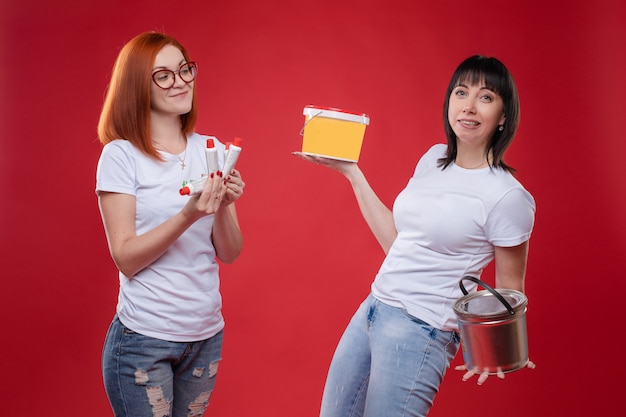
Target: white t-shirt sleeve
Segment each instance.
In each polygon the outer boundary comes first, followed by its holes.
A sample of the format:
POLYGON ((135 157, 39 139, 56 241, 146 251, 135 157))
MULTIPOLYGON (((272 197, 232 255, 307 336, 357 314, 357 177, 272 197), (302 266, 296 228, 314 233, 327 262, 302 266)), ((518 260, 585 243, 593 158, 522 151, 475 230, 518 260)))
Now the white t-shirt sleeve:
POLYGON ((109 192, 113 192, 136 195, 136 188, 134 172, 136 164, 129 151, 123 148, 125 144, 120 141, 114 141, 104 146, 97 166, 96 179, 96 194, 102 191, 109 192))
POLYGON ((535 203, 533 198, 524 188, 515 188, 503 196, 493 208, 488 217, 485 226, 485 233, 488 240, 493 246, 510 247, 518 245, 529 239, 533 228, 535 216, 535 203))

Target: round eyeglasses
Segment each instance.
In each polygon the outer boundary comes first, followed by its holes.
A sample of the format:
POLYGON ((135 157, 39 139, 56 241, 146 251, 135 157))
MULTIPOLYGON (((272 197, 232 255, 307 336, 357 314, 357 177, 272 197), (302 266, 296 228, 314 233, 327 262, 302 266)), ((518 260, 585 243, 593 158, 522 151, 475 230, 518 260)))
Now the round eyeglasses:
POLYGON ((177 74, 182 81, 188 84, 194 80, 198 71, 198 66, 196 62, 189 62, 182 64, 176 72, 168 69, 162 69, 155 71, 151 74, 151 78, 158 87, 162 89, 170 89, 175 83, 175 78, 177 74))

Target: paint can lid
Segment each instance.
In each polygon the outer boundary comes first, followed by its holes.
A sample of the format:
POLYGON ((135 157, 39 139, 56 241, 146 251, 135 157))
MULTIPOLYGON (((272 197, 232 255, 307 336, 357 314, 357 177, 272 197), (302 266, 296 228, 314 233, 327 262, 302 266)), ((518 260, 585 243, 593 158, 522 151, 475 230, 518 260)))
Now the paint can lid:
POLYGON ((311 117, 322 117, 331 118, 360 123, 368 125, 370 120, 368 115, 364 113, 358 113, 344 110, 338 108, 310 105, 304 106, 303 115, 311 117))

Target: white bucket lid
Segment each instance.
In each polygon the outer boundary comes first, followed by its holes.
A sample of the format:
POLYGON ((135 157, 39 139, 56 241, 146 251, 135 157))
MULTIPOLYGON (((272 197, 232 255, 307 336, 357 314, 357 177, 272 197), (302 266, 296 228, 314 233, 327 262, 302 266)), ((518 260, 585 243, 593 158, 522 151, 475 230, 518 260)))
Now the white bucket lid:
POLYGON ((307 105, 303 111, 303 115, 312 117, 323 117, 349 121, 369 125, 369 117, 363 113, 355 113, 336 108, 307 105))

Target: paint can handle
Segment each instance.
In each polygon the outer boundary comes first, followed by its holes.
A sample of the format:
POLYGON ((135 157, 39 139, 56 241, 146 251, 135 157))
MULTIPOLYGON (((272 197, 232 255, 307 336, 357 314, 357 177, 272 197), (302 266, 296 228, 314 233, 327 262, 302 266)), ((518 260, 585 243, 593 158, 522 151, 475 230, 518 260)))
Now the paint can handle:
POLYGON ((307 124, 314 118, 322 114, 324 112, 320 111, 312 116, 307 120, 305 121, 304 125, 301 130, 299 134, 301 136, 305 135, 304 134, 304 131, 307 124))
POLYGON ((460 288, 464 295, 469 294, 463 284, 463 280, 468 280, 472 281, 481 286, 490 292, 504 305, 511 315, 515 315, 515 312, 511 305, 506 300, 502 295, 493 288, 487 284, 483 282, 477 278, 470 276, 464 276, 459 282, 460 288))

